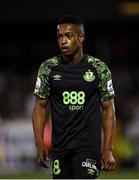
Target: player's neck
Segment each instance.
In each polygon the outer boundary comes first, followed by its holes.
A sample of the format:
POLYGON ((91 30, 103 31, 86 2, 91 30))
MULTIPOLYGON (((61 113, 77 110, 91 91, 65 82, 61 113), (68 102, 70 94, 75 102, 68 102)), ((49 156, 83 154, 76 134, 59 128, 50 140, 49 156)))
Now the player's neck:
POLYGON ((75 64, 81 61, 84 57, 84 56, 83 52, 79 52, 81 53, 77 53, 76 55, 72 56, 63 56, 64 60, 70 64, 75 64))

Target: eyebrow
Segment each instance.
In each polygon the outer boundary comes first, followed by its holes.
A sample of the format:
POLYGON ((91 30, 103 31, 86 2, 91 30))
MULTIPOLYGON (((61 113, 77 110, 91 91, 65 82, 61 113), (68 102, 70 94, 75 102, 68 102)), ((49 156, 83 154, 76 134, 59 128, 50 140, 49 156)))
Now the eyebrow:
POLYGON ((74 34, 73 32, 69 31, 70 32, 61 33, 57 32, 57 35, 63 35, 74 34))

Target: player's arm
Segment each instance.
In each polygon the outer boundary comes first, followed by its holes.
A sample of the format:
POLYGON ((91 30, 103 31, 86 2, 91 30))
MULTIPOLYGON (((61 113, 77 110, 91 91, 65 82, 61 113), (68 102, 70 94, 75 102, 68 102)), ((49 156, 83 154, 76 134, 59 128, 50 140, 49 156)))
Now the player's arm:
POLYGON ((104 135, 104 141, 101 160, 102 167, 106 170, 113 170, 115 169, 115 165, 116 163, 113 154, 114 143, 114 139, 116 127, 116 123, 115 110, 114 101, 112 98, 111 100, 107 100, 102 102, 102 115, 103 117, 102 124, 104 135))
POLYGON ((37 158, 39 165, 42 165, 40 166, 46 167, 45 161, 46 161, 48 157, 47 157, 48 155, 48 151, 44 145, 43 136, 44 130, 46 119, 46 107, 48 103, 48 99, 40 99, 40 98, 36 96, 35 104, 34 107, 32 115, 33 130, 34 130, 35 141, 37 149, 37 158))

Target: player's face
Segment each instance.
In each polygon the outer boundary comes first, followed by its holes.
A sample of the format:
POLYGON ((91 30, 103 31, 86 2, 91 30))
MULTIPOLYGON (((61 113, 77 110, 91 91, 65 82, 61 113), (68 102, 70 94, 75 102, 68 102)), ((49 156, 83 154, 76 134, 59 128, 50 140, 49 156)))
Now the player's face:
POLYGON ((61 51, 64 56, 73 56, 81 50, 83 39, 84 41, 84 36, 82 32, 81 34, 81 27, 78 25, 71 24, 67 23, 68 24, 64 24, 58 25, 57 29, 57 33, 58 43, 61 51))

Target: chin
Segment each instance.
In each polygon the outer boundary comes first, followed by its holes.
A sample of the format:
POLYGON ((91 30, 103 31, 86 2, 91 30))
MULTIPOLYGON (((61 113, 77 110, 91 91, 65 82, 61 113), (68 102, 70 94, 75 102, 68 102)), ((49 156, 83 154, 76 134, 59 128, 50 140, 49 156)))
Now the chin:
POLYGON ((68 57, 72 57, 72 54, 68 53, 70 52, 61 53, 64 54, 62 55, 68 57))

